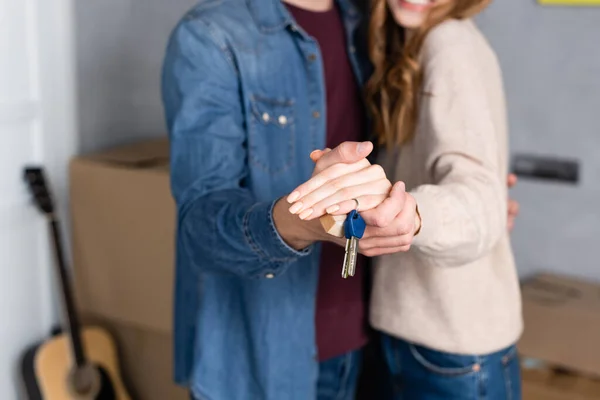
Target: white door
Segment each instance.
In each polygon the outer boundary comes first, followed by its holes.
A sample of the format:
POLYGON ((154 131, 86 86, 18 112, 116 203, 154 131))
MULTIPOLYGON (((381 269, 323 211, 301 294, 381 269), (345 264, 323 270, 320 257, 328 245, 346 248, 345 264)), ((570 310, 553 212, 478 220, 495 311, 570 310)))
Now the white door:
POLYGON ((52 291, 55 278, 45 221, 32 205, 21 177, 22 168, 28 163, 39 163, 45 166, 59 202, 62 214, 66 209, 66 183, 67 159, 74 153, 76 143, 73 92, 71 6, 68 0, 0 0, 0 400, 21 399, 19 362, 25 348, 46 336, 56 319, 55 296, 52 291))

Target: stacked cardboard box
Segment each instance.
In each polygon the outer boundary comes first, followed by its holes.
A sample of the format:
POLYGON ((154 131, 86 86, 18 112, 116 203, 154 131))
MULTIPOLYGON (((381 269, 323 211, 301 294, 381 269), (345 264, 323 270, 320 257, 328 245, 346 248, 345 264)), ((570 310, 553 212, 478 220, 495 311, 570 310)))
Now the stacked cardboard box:
POLYGON ((600 285, 553 274, 540 274, 525 282, 522 287, 525 330, 519 344, 519 351, 523 360, 524 400, 583 400, 600 399, 600 285))
POLYGON ((74 158, 70 166, 70 192, 74 271, 77 297, 85 321, 98 322, 112 331, 119 346, 124 378, 134 398, 142 400, 189 400, 187 392, 172 383, 171 321, 174 262, 174 239, 175 207, 169 188, 168 163, 168 141, 161 139, 131 144, 74 158))

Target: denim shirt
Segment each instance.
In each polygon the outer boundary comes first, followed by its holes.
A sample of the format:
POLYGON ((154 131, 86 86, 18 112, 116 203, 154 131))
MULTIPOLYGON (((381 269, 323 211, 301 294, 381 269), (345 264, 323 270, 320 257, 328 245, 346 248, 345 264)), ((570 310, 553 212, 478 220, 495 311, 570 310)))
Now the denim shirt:
MULTIPOLYGON (((174 321, 174 375, 177 383, 189 386, 197 399, 226 400, 263 399, 314 399, 318 368, 315 341, 315 302, 319 263, 319 245, 297 252, 283 241, 274 225, 272 211, 274 202, 311 176, 314 166, 309 152, 325 146, 325 91, 320 53, 317 43, 299 28, 280 0, 203 0, 175 26, 169 41, 163 69, 162 90, 171 146, 171 189, 177 205, 177 230, 174 321)), ((359 83, 363 84, 368 66, 358 54, 355 38, 359 22, 359 11, 347 0, 338 0, 348 34, 348 52, 359 83)))

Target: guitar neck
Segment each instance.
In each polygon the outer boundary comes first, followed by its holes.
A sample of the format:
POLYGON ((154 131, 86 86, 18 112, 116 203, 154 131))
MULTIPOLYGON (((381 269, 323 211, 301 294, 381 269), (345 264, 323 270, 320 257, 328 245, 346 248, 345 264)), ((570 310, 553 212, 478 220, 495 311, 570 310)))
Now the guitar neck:
POLYGON ((50 191, 49 185, 47 185, 43 168, 31 166, 24 169, 24 178, 39 210, 45 215, 48 221, 51 235, 53 240, 56 263, 62 298, 63 311, 66 313, 68 336, 69 334, 73 357, 77 367, 83 367, 86 362, 80 332, 80 325, 77 314, 65 258, 64 256, 62 238, 58 219, 56 215, 55 206, 50 191))
POLYGON ((68 272, 64 255, 62 239, 59 222, 55 215, 51 214, 49 223, 54 246, 54 250, 59 279, 60 281, 63 307, 66 314, 68 334, 69 334, 74 360, 78 367, 82 367, 85 363, 85 354, 83 349, 80 331, 80 324, 74 300, 68 272))

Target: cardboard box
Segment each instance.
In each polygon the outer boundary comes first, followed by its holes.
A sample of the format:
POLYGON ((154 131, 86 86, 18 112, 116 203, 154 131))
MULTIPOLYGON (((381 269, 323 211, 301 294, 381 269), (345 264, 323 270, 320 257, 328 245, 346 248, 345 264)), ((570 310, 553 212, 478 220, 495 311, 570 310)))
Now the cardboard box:
POLYGON ((600 382, 582 377, 578 375, 561 372, 550 369, 544 369, 536 370, 524 368, 522 372, 523 380, 523 400, 595 400, 600 399, 600 382))
POLYGON ((74 158, 70 165, 70 195, 74 270, 79 304, 84 312, 128 324, 164 333, 171 332, 172 314, 172 291, 174 271, 175 207, 171 194, 168 170, 169 149, 167 139, 160 139, 140 142, 74 158))
POLYGON ((188 391, 172 383, 172 298, 174 269, 175 205, 171 195, 168 170, 169 149, 167 140, 144 141, 74 158, 70 165, 70 194, 75 290, 80 310, 87 320, 98 322, 112 332, 118 345, 123 377, 134 399, 143 400, 189 400, 188 391))
POLYGON ((189 400, 189 394, 187 390, 174 384, 172 378, 172 344, 170 335, 119 323, 113 320, 95 317, 87 314, 84 319, 87 323, 98 324, 104 327, 112 334, 117 345, 124 383, 133 399, 140 400, 189 400))
POLYGON ((590 377, 600 377, 600 285, 562 276, 550 274, 540 274, 524 283, 522 289, 525 330, 518 347, 522 356, 542 360, 549 364, 590 377))

